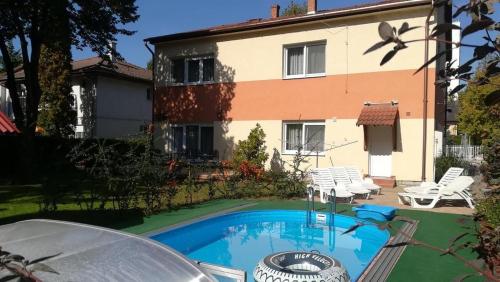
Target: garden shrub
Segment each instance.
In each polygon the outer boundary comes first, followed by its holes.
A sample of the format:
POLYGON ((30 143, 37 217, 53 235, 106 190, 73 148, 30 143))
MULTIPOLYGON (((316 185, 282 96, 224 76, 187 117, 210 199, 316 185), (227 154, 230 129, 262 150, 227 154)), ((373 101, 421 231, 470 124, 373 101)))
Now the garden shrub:
POLYGON ((239 141, 233 154, 233 163, 236 169, 239 169, 242 163, 247 162, 249 166, 250 164, 259 168, 264 168, 265 163, 269 156, 266 152, 265 138, 266 136, 261 126, 257 123, 255 128, 251 130, 246 140, 241 140, 239 141))
POLYGON ((491 185, 500 185, 500 138, 495 138, 489 139, 483 142, 484 149, 483 150, 483 158, 485 162, 482 166, 481 169, 486 182, 487 182, 491 185))
POLYGON ((479 216, 486 222, 495 228, 500 226, 500 192, 494 192, 494 195, 488 196, 483 199, 479 199, 476 206, 476 211, 479 216))
POLYGON ((443 155, 435 159, 435 180, 438 182, 450 167, 459 167, 463 168, 466 172, 470 170, 470 166, 472 166, 467 161, 459 157, 458 157, 451 154, 449 155, 443 155))

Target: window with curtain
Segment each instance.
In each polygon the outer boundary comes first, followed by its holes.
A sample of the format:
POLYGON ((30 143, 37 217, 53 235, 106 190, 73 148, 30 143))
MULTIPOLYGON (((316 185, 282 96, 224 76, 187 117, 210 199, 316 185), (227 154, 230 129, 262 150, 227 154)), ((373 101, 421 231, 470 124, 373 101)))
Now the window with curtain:
POLYGON ((302 144, 302 125, 300 124, 286 124, 286 138, 285 149, 288 150, 298 150, 298 149, 302 144))
POLYGON ((325 73, 325 44, 321 44, 319 45, 312 45, 307 47, 307 74, 312 74, 325 73))
POLYGON ((296 153, 300 147, 306 153, 312 152, 311 153, 317 152, 322 153, 325 151, 325 126, 324 122, 304 122, 300 123, 296 122, 285 122, 284 125, 284 146, 283 144, 284 153, 289 153, 291 154, 296 153))
POLYGON ((308 124, 304 125, 305 131, 305 136, 304 149, 305 151, 318 152, 323 152, 324 150, 324 141, 325 137, 324 135, 325 129, 325 125, 317 125, 315 124, 307 125, 308 124))
POLYGON ((308 77, 321 76, 325 74, 325 51, 326 43, 310 43, 302 45, 298 45, 284 48, 285 56, 284 55, 285 78, 295 78, 308 77))
POLYGON ((288 48, 287 51, 287 76, 293 76, 300 75, 304 73, 304 48, 302 47, 297 47, 295 48, 288 48))

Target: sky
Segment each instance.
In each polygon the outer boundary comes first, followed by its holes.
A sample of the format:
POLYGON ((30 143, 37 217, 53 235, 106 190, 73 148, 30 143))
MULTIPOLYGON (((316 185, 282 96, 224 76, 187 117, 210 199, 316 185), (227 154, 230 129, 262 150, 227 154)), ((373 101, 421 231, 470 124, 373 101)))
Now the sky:
MULTIPOLYGON (((278 4, 284 9, 291 0, 169 0, 136 0, 140 17, 138 21, 126 26, 129 30, 137 31, 133 36, 119 36, 117 42, 117 51, 130 63, 145 67, 151 56, 144 45, 143 38, 193 30, 223 24, 235 23, 257 18, 268 18, 270 14, 270 7, 274 4, 278 4)), ((378 0, 318 0, 318 10, 352 6, 358 4, 378 2, 378 0)), ((79 50, 73 49, 73 60, 96 56, 89 50, 79 50)), ((461 48, 461 61, 472 56, 473 49, 469 48, 461 48)), ((481 35, 472 35, 465 40, 469 43, 482 42, 481 35)), ((467 18, 463 16, 459 19, 463 27, 471 21, 467 18)), ((454 0, 454 4, 459 5, 468 0, 454 0)), ((299 4, 302 0, 296 0, 299 4)))

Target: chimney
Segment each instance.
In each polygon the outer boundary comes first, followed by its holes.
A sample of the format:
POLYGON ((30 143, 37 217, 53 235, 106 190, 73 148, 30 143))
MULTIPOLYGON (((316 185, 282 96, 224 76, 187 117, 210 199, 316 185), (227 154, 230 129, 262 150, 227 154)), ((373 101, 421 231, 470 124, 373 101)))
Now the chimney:
POLYGON ((308 8, 307 14, 315 14, 317 11, 317 0, 308 0, 307 3, 307 10, 308 8))
POLYGON ((108 56, 111 62, 115 62, 116 60, 116 56, 113 54, 116 53, 116 42, 114 41, 110 41, 109 43, 109 47, 108 56))
POLYGON ((279 16, 280 10, 280 6, 276 4, 274 4, 273 6, 272 4, 271 11, 271 18, 278 18, 279 16))

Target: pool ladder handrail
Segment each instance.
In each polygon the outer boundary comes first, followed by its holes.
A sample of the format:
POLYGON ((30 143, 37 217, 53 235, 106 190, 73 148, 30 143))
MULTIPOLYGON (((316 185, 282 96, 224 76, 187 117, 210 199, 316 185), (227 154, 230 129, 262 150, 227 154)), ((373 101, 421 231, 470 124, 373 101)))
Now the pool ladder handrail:
MULTIPOLYGON (((306 205, 307 217, 307 221, 308 225, 310 224, 311 220, 311 212, 315 211, 314 191, 314 187, 311 185, 307 187, 307 198, 306 205)), ((335 189, 331 189, 330 192, 329 202, 330 204, 330 213, 329 213, 332 218, 333 219, 333 217, 336 213, 336 193, 335 189)), ((330 220, 330 224, 331 223, 334 220, 330 220)))
POLYGON ((335 214, 336 212, 336 193, 335 189, 331 189, 333 190, 330 190, 330 195, 329 199, 330 203, 330 214, 335 214))

